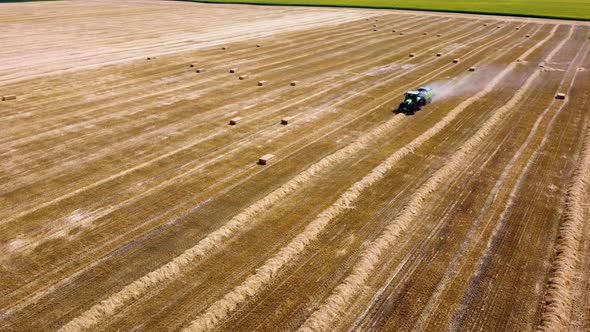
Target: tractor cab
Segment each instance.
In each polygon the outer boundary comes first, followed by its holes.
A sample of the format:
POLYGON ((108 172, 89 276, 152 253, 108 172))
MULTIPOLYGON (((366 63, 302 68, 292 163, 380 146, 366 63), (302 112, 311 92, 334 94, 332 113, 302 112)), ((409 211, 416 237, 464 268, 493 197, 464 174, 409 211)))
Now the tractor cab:
POLYGON ((406 102, 410 101, 411 102, 417 102, 420 94, 419 91, 409 91, 406 93, 405 100, 406 102))
POLYGON ((432 88, 428 87, 420 87, 418 90, 418 94, 422 97, 426 99, 429 99, 429 97, 432 97, 432 88))

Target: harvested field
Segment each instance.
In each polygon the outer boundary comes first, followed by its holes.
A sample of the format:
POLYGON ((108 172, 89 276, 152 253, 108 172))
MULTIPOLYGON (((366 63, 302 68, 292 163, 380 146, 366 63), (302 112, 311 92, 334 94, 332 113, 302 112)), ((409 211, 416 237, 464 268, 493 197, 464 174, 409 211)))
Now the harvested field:
POLYGON ((384 330, 587 331, 590 324, 590 25, 580 22, 360 9, 264 7, 143 0, 124 2, 111 0, 0 4, 0 41, 20 41, 0 50, 0 233, 0 331, 163 330, 300 330, 305 331, 384 330), (412 116, 395 112, 405 92, 423 85, 434 87, 434 102, 412 116))

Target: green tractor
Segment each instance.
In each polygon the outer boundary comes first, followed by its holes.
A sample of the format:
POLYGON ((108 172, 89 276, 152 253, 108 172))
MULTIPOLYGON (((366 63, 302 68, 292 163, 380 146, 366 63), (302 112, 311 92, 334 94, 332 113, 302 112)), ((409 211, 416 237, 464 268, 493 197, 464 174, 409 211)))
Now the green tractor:
POLYGON ((405 101, 400 104, 398 108, 398 112, 413 115, 417 111, 421 110, 425 106, 431 103, 434 95, 432 88, 428 87, 421 87, 416 91, 408 91, 405 96, 405 101))

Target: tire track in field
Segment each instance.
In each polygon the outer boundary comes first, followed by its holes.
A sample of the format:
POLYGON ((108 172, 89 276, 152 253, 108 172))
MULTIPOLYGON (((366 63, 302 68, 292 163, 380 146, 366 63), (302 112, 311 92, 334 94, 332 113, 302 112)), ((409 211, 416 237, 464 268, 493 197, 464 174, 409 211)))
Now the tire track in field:
MULTIPOLYGON (((25 215, 73 196, 77 194, 130 173, 136 170, 152 164, 173 155, 191 148, 202 141, 192 141, 189 145, 181 147, 162 155, 157 158, 149 160, 133 167, 84 187, 52 200, 39 205, 35 207, 13 215, 7 219, 0 222, 0 224, 4 224, 20 218, 25 215)), ((392 78, 390 74, 390 77, 381 78, 381 82, 370 87, 369 89, 373 89, 388 84, 392 78)), ((348 92, 350 96, 341 99, 342 103, 364 92, 353 91, 348 92)), ((304 102, 316 96, 323 94, 326 91, 322 90, 321 91, 301 101, 297 101, 295 104, 304 102)), ((223 131, 219 131, 214 134, 214 138, 225 132, 229 131, 229 129, 224 129, 223 131)), ((285 109, 294 105, 292 104, 279 109, 274 109, 273 114, 278 112, 282 109, 285 109)), ((243 123, 249 123, 257 121, 258 118, 252 118, 243 123)), ((360 77, 356 77, 352 82, 357 82, 363 79, 360 77)), ((437 59, 435 58, 423 64, 424 65, 434 62, 437 59)), ((260 113, 264 116, 269 115, 262 111, 260 113)), ((394 78, 400 77, 398 76, 396 71, 394 78)), ((213 137, 209 136, 205 139, 210 139, 213 137)), ((456 38, 458 39, 466 36, 461 36, 456 38)), ((414 68, 421 68, 422 65, 414 68)), ((406 71, 402 74, 408 74, 406 71)))
MULTIPOLYGON (((480 275, 491 258, 497 243, 506 225, 507 219, 511 213, 517 197, 529 173, 531 167, 539 157, 547 142, 549 134, 553 131, 557 117, 559 116, 567 104, 567 100, 557 107, 544 132, 540 143, 528 159, 522 170, 519 174, 517 180, 508 197, 508 200, 487 243, 487 246, 478 263, 466 293, 459 309, 453 318, 450 328, 458 328, 462 321, 466 312, 465 311, 471 300, 470 294, 474 291, 480 275)), ((587 42, 584 47, 578 51, 576 56, 569 66, 560 86, 560 91, 567 86, 567 93, 569 94, 575 82, 577 65, 583 60, 588 49, 587 42)), ((535 124, 528 137, 504 171, 503 176, 496 184, 495 191, 501 185, 505 177, 505 173, 509 172, 512 166, 531 142, 537 131, 542 118, 541 116, 535 124)), ((542 116, 548 114, 556 103, 555 99, 548 108, 543 112, 542 116)), ((552 299, 566 303, 572 299, 571 298, 552 299)), ((557 306, 550 309, 562 309, 564 308, 557 306)), ((565 279, 558 280, 563 281, 570 276, 560 276, 565 279)), ((568 40, 567 39, 562 42, 562 46, 568 40)), ((570 32, 570 37, 573 32, 573 28, 570 32)))
MULTIPOLYGON (((221 299, 214 303, 203 313, 187 326, 186 331, 197 331, 213 329, 216 325, 234 311, 238 305, 261 290, 279 273, 281 268, 293 261, 303 252, 308 244, 315 240, 331 220, 348 210, 360 196, 364 190, 382 179, 393 166, 406 155, 413 152, 419 146, 444 128, 458 115, 466 108, 491 91, 516 65, 512 64, 489 83, 483 91, 465 101, 434 126, 407 145, 394 153, 361 180, 352 186, 331 206, 325 210, 286 246, 280 249, 278 253, 268 260, 241 284, 228 293, 221 299)), ((535 46, 540 47, 545 40, 535 46)), ((536 47, 528 51, 533 51, 536 47)), ((555 32, 554 28, 551 35, 555 32)))
MULTIPOLYGON (((147 47, 128 50, 123 54, 119 55, 117 60, 108 56, 109 51, 105 57, 92 57, 93 53, 87 53, 87 58, 92 59, 92 63, 84 63, 84 58, 67 58, 71 67, 63 70, 63 66, 44 66, 48 70, 40 73, 34 70, 26 72, 21 71, 16 73, 6 74, 0 77, 0 81, 5 84, 21 81, 27 79, 35 79, 47 75, 59 72, 61 74, 84 69, 91 69, 103 66, 123 63, 138 58, 136 54, 155 48, 159 49, 158 55, 171 54, 193 50, 197 48, 209 47, 242 40, 250 38, 260 38, 272 35, 278 32, 285 32, 301 28, 297 25, 294 25, 292 20, 281 22, 281 20, 273 19, 283 24, 275 27, 266 31, 262 30, 256 28, 257 23, 247 22, 246 25, 250 25, 255 27, 255 33, 253 33, 246 27, 242 25, 229 29, 225 26, 216 31, 208 32, 207 37, 211 40, 195 45, 188 45, 184 47, 166 48, 152 44, 147 47), (231 37, 227 38, 230 33, 235 34, 231 37), (247 32, 243 33, 245 27, 247 32)), ((324 22, 317 23, 317 13, 316 16, 305 18, 299 17, 294 19, 301 25, 303 20, 307 28, 324 26, 328 24, 324 22)), ((338 17, 332 19, 331 24, 335 24, 352 20, 364 17, 364 14, 350 15, 358 17, 349 18, 351 17, 341 18, 342 14, 338 14, 338 17)), ((168 43, 176 41, 184 41, 177 38, 173 40, 169 40, 159 43, 168 43)), ((329 14, 326 16, 335 16, 335 14, 329 14)))
MULTIPOLYGON (((314 55, 327 52, 331 52, 338 49, 346 49, 346 44, 354 44, 359 42, 352 40, 350 42, 350 37, 345 34, 329 40, 331 41, 320 50, 317 49, 317 44, 313 41, 308 42, 301 50, 302 52, 313 48, 313 53, 306 53, 285 59, 284 55, 292 54, 293 49, 299 50, 300 45, 290 45, 287 50, 279 52, 274 52, 269 56, 265 58, 257 58, 245 64, 231 64, 245 66, 252 64, 259 63, 260 65, 246 69, 256 72, 263 68, 277 66, 283 63, 287 63, 306 58, 310 60, 306 62, 296 64, 301 67, 309 62, 317 62, 317 58, 314 55), (278 61, 268 63, 264 63, 270 59, 277 59, 278 61), (346 41, 349 40, 349 42, 342 46, 342 41, 346 41)), ((52 133, 63 133, 64 128, 82 128, 87 125, 92 124, 105 119, 111 119, 123 115, 132 115, 131 110, 125 109, 119 112, 103 114, 101 118, 93 114, 96 110, 102 110, 111 107, 122 106, 120 99, 106 104, 100 104, 98 109, 85 110, 75 113, 76 116, 88 114, 93 115, 82 122, 65 124, 60 121, 57 123, 57 127, 46 128, 50 122, 71 117, 73 115, 68 113, 61 118, 52 117, 44 122, 35 122, 34 125, 43 127, 44 131, 33 136, 28 135, 18 138, 3 139, 0 143, 4 144, 11 143, 6 148, 11 148, 18 144, 24 144, 36 138, 43 138, 52 133), (42 134, 46 136, 39 136, 42 134)), ((206 90, 198 92, 203 94, 237 84, 236 80, 224 81, 224 85, 209 86, 213 80, 226 78, 228 74, 224 71, 213 77, 208 77, 201 81, 195 82, 192 79, 189 84, 182 85, 179 87, 163 89, 158 88, 169 85, 169 81, 139 87, 130 91, 143 91, 148 88, 156 91, 148 94, 144 94, 133 99, 123 101, 126 103, 143 100, 149 97, 152 104, 160 99, 154 101, 154 97, 162 96, 167 96, 171 93, 177 93, 184 89, 203 86, 206 90)), ((357 28, 350 33, 360 38, 365 37, 368 33, 357 28)), ((194 75, 189 77, 183 77, 182 79, 187 80, 195 76, 193 72, 185 67, 182 69, 178 69, 178 72, 194 75)), ((140 107, 136 107, 136 110, 142 111, 146 106, 145 102, 140 107)), ((216 66, 221 65, 222 61, 206 65, 210 66, 216 66)), ((229 69, 230 65, 226 63, 222 67, 229 69)), ((164 72, 165 77, 169 77, 169 73, 164 72)), ((393 39, 393 34, 388 36, 393 39)), ((356 48, 362 48, 358 44, 356 48)))
MULTIPOLYGON (((407 294, 411 291, 405 285, 418 279, 425 272, 421 271, 415 272, 420 266, 423 271, 425 266, 428 266, 428 261, 426 261, 424 256, 432 257, 434 255, 439 255, 442 248, 433 244, 439 237, 448 231, 448 223, 453 223, 457 222, 449 216, 449 211, 456 211, 463 208, 458 204, 467 198, 454 199, 451 204, 440 205, 443 203, 437 202, 438 206, 447 206, 437 214, 445 216, 433 221, 435 224, 421 240, 412 246, 409 252, 405 253, 404 259, 400 262, 396 263, 395 269, 393 273, 387 273, 386 280, 378 290, 372 293, 372 299, 368 301, 362 301, 367 305, 361 304, 365 309, 356 317, 350 331, 369 328, 374 328, 378 325, 380 329, 388 329, 383 326, 395 326, 395 323, 391 325, 388 315, 394 321, 399 318, 397 314, 388 310, 389 307, 401 301, 400 306, 405 301, 397 297, 394 298, 391 294, 387 294, 388 290, 392 289, 394 280, 398 286, 395 286, 397 294, 407 294), (374 316, 374 319, 366 319, 369 315, 374 316), (388 325, 381 325, 381 322, 387 322, 388 325), (385 303, 380 304, 377 310, 376 305, 381 302, 385 303)), ((488 146, 493 145, 498 147, 491 155, 495 154, 504 143, 508 140, 509 136, 503 136, 501 141, 495 140, 499 137, 496 132, 494 137, 490 137, 486 139, 488 146)), ((454 178, 457 179, 462 174, 466 176, 467 169, 473 167, 477 159, 472 159, 468 164, 464 164, 460 172, 455 174, 454 178)), ((486 109, 493 110, 504 105, 504 102, 495 102, 485 106, 486 109)), ((444 142, 456 133, 450 132, 437 140, 444 142)), ((401 242, 395 244, 395 248, 401 248, 406 246, 407 242, 404 237, 401 242)), ((385 271, 382 266, 391 266, 392 258, 380 265, 380 270, 385 271)), ((521 105, 529 105, 530 97, 525 100, 520 100, 521 105)), ((411 231, 406 232, 405 234, 420 232, 422 231, 412 227, 411 231)), ((438 191, 437 196, 444 197, 450 193, 438 191)), ((455 126, 456 132, 460 135, 460 129, 464 124, 455 126)), ((512 118, 506 118, 503 123, 515 120, 512 118)), ((523 74, 518 74, 523 76, 523 84, 528 77, 523 74)), ((404 320, 408 323, 413 316, 409 316, 404 320)), ((413 285, 412 289, 421 289, 420 286, 413 285)), ((484 165, 489 163, 489 158, 482 163, 484 165)), ((425 216, 424 208, 421 212, 421 216, 425 216)), ((465 186, 467 182, 464 184, 455 184, 458 186, 465 186)), ((475 123, 484 122, 482 118, 475 123)), ((540 89, 539 85, 534 88, 540 89)), ((430 149, 437 149, 435 146, 430 149)), ((540 95, 537 92, 535 96, 540 95)), ((390 207, 393 203, 388 204, 390 207)))
MULTIPOLYGON (((466 238, 462 244, 460 249, 449 266, 449 267, 426 304, 421 314, 418 319, 418 323, 414 326, 413 331, 419 331, 425 329, 431 315, 438 306, 441 296, 448 287, 461 263, 465 254, 472 245, 476 233, 484 219, 483 216, 486 210, 490 208, 497 197, 500 188, 508 176, 514 165, 532 138, 532 133, 537 129, 549 108, 549 106, 545 112, 540 115, 534 125, 530 135, 510 161, 500 176, 491 192, 488 195, 484 208, 477 219, 473 222, 466 238)), ((573 32, 573 28, 570 28, 568 36, 561 41, 546 57, 545 61, 551 61, 557 51, 561 50, 565 44, 570 38, 573 32)))
MULTIPOLYGON (((112 209, 108 210, 110 211, 104 210, 99 214, 104 215, 111 212, 112 209)), ((198 169, 200 169, 209 164, 211 163, 209 162, 199 166, 198 169)), ((138 199, 140 197, 138 196, 134 197, 129 201, 134 201, 138 199)), ((175 177, 171 180, 180 180, 180 177, 175 177)), ((186 173, 179 175, 183 177, 188 173, 186 173)), ((191 173, 197 169, 192 169, 188 172, 192 172, 191 173)), ((99 218, 99 216, 94 216, 96 217, 91 217, 94 219, 99 218)), ((232 151, 224 153, 224 155, 231 152, 232 151)), ((217 159, 210 161, 212 162, 220 158, 215 158, 217 159)), ((161 186, 158 185, 154 190, 161 186)), ((238 149, 240 147, 236 147, 234 150, 238 149)), ((289 148, 284 149, 289 151, 289 148)), ((150 192, 146 192, 147 195, 150 192)), ((174 182, 172 181, 166 181, 169 182, 174 182)), ((151 188, 150 191, 152 191, 151 188)), ((382 105, 378 106, 379 107, 382 105)))
MULTIPOLYGON (((160 134, 162 132, 167 132, 171 130, 179 130, 183 128, 178 125, 173 123, 164 128, 159 128, 157 132, 150 132, 140 137, 133 137, 134 140, 139 140, 143 139, 148 135, 152 136, 160 134)), ((197 122, 201 124, 208 122, 202 119, 204 114, 214 113, 213 116, 221 111, 219 108, 217 109, 210 110, 205 113, 200 113, 185 121, 175 121, 180 123, 185 122, 191 123, 197 122), (195 119, 199 119, 199 121, 194 121, 195 119)), ((70 146, 73 142, 80 141, 87 137, 76 137, 72 140, 71 138, 68 142, 70 146)), ((112 136, 113 129, 109 127, 108 129, 103 130, 97 133, 104 133, 102 134, 104 137, 106 132, 111 132, 110 136, 112 136)), ((327 76, 323 81, 314 83, 314 85, 318 85, 323 82, 327 80, 335 80, 326 74, 327 76)), ((24 155, 19 158, 26 160, 31 159, 30 155, 24 155)), ((272 92, 276 95, 282 91, 289 91, 284 89, 272 92)), ((226 109, 231 110, 229 105, 225 107, 221 108, 221 110, 226 109)), ((79 125, 85 127, 90 124, 84 123, 79 125)), ((145 110, 145 107, 137 107, 137 109, 145 110)), ((77 166, 77 158, 72 162, 77 166)), ((379 60, 380 61, 384 56, 375 59, 375 61, 379 60)), ((85 156, 85 160, 89 160, 89 156, 85 156)), ((108 116, 121 116, 111 114, 108 116)), ((329 68, 337 68, 333 66, 329 68)), ((143 125, 140 123, 136 125, 143 125)), ((74 157, 70 157, 71 160, 74 157)), ((128 108, 126 111, 129 112, 128 108)), ((125 128, 120 128, 120 130, 125 128)), ((46 156, 44 153, 44 157, 46 156)), ((55 150, 56 148, 52 149, 55 150)))
MULTIPOLYGON (((305 297, 302 292, 298 287, 301 286, 297 283, 303 281, 299 279, 305 280, 305 277, 295 277, 296 281, 292 279, 294 274, 293 270, 298 271, 298 266, 306 265, 315 265, 319 263, 320 265, 325 264, 331 266, 338 265, 338 263, 335 263, 329 255, 330 251, 327 252, 323 250, 324 246, 325 245, 321 245, 321 248, 316 251, 311 252, 301 259, 307 259, 304 261, 299 261, 296 267, 292 268, 291 265, 285 268, 289 271, 280 272, 283 277, 276 281, 278 285, 274 285, 266 291, 257 295, 255 300, 250 301, 250 303, 244 305, 243 308, 237 310, 227 321, 223 321, 220 325, 215 328, 222 330, 232 326, 240 326, 245 321, 252 321, 252 319, 247 319, 243 318, 242 314, 246 312, 249 317, 255 317, 256 320, 260 319, 266 321, 266 309, 258 309, 258 303, 265 301, 267 297, 273 297, 276 301, 277 297, 276 295, 268 295, 268 294, 280 293, 284 296, 292 293, 282 291, 278 291, 279 285, 287 283, 291 284, 295 283, 297 287, 292 290, 293 297, 297 297, 297 300, 291 297, 288 297, 289 300, 284 303, 285 308, 281 303, 281 309, 276 308, 282 313, 288 312, 290 313, 289 317, 296 316, 304 315, 307 316, 306 309, 302 309, 303 305, 307 308, 314 308, 317 299, 321 299, 322 295, 321 294, 326 292, 330 292, 330 289, 324 289, 330 287, 322 282, 322 286, 320 287, 321 291, 313 291, 314 296, 310 296, 315 300, 310 299, 311 303, 309 302, 300 302, 302 297, 304 297, 305 297), (286 311, 286 307, 289 307, 289 302, 301 303, 301 305, 296 307, 300 308, 294 313, 290 311, 286 311), (325 257, 325 261, 319 262, 316 260, 315 263, 312 262, 314 259, 307 260, 310 255, 317 258, 321 257, 325 257), (301 298, 300 296, 294 294, 301 294, 301 298), (234 319, 235 316, 238 319, 234 319)), ((337 223, 329 226, 328 231, 324 231, 324 233, 318 241, 317 243, 325 244, 327 242, 331 243, 333 239, 336 240, 339 238, 338 233, 334 234, 334 227, 344 227, 343 219, 339 219, 337 223), (331 235, 328 239, 327 235, 331 235)), ((338 278, 339 275, 343 273, 348 269, 348 265, 344 265, 336 269, 337 273, 331 274, 329 278, 338 278)), ((350 233, 349 234, 350 230, 347 223, 345 234, 352 238, 359 238, 356 229, 354 233, 350 233)), ((293 319, 293 320, 286 329, 294 329, 300 324, 296 323, 297 319, 293 319)), ((395 196, 399 199, 398 195, 405 196, 405 194, 410 195, 409 189, 404 189, 404 194, 400 194, 396 189, 395 196)), ((310 279, 320 280, 322 275, 326 276, 325 270, 319 275, 315 275, 310 279)), ((430 112, 435 113, 439 113, 443 110, 439 109, 434 109, 428 113, 423 115, 432 115, 430 112)), ((240 270, 249 270, 254 268, 250 266, 240 267, 239 271, 240 270)), ((184 308, 191 308, 190 302, 182 304, 184 308)), ((350 217, 347 213, 346 220, 355 220, 355 217, 350 217)), ((363 220, 363 224, 369 224, 373 223, 373 221, 363 220)), ((311 294, 311 290, 305 287, 305 294, 311 294)), ((453 127, 457 127, 457 121, 460 121, 459 119, 453 123, 453 127)), ((276 317, 268 317, 268 320, 272 320, 276 319, 276 317)), ((362 163, 364 159, 360 159, 357 163, 362 163)), ((273 325, 265 324, 266 328, 273 325)), ((249 324, 247 329, 253 328, 249 324)), ((442 118, 444 114, 437 116, 442 118)), ((194 265, 192 271, 196 271, 194 265)), ((301 272, 297 272, 298 275, 301 276, 301 272)), ((418 119, 414 117, 413 120, 417 121, 418 119)), ((239 268, 234 267, 236 272, 239 268)), ((420 118, 420 121, 424 120, 424 118, 420 118)), ((378 186, 383 187, 383 183, 378 186)), ((281 329, 286 328, 281 325, 281 329)), ((366 237, 366 234, 363 234, 363 237, 366 237)), ((466 64, 465 71, 468 67, 466 64)), ((157 298, 161 299, 162 295, 157 298)), ((190 292, 188 293, 194 294, 194 292, 190 292)), ((178 315, 182 315, 179 311, 178 315)), ((183 293, 178 292, 179 295, 183 293)), ((182 319, 177 318, 178 321, 182 319)), ((363 241, 361 240, 354 240, 357 241, 363 241)), ((184 279, 190 278, 189 276, 184 279)), ((441 138, 437 138, 438 141, 441 138)), ((313 286, 315 290, 316 286, 313 286)), ((261 307, 265 307, 262 304, 261 307)), ((356 157, 358 160, 359 156, 356 157)), ((449 132, 451 129, 449 127, 449 132)), ((289 238, 291 237, 289 234, 289 238)), ((359 246, 361 245, 357 243, 359 246)))
MULTIPOLYGON (((155 137, 158 135, 169 132, 171 130, 177 131, 182 129, 184 129, 177 124, 173 123, 163 128, 159 127, 157 131, 149 131, 143 135, 137 136, 133 136, 132 139, 134 141, 145 141, 147 136, 151 137, 155 137)), ((181 121, 175 121, 178 123, 192 123, 197 122, 202 125, 206 121, 202 119, 203 113, 199 113, 199 114, 188 120, 184 119, 181 121), (193 121, 196 117, 200 121, 193 121)), ((91 155, 85 154, 84 157, 84 161, 88 162, 97 158, 101 156, 99 151, 91 155), (100 154, 97 157, 96 154, 100 154)), ((71 156, 65 160, 69 160, 69 164, 72 168, 74 166, 79 167, 78 163, 79 159, 75 156, 71 156)), ((68 145, 74 144, 73 142, 81 141, 87 138, 83 136, 81 137, 77 137, 68 141, 68 145)), ((31 154, 26 154, 18 157, 24 160, 28 160, 32 159, 31 154)), ((63 163, 53 167, 54 171, 59 166, 60 172, 63 172, 63 166, 67 166, 63 163)), ((40 174, 36 172, 28 177, 33 179, 38 178, 40 174)), ((111 146, 106 147, 101 150, 103 152, 108 151, 112 151, 111 146)), ((46 175, 49 170, 46 168, 42 174, 45 179, 46 175)), ((208 113, 213 112, 216 114, 219 113, 219 109, 215 109, 208 112, 208 113)), ((22 185, 21 186, 26 184, 21 177, 18 182, 22 185)), ((97 133, 109 131, 113 132, 113 129, 109 127, 109 128, 97 133)), ((47 159, 47 150, 43 150, 43 157, 47 159)), ((114 136, 114 133, 111 133, 110 136, 114 136)), ((4 187, 8 187, 8 184, 5 184, 4 187)), ((136 125, 143 125, 141 123, 136 125)), ((229 106, 225 107, 229 109, 229 106)), ((57 150, 55 148, 51 150, 57 150)), ((24 165, 19 167, 25 167, 24 165)), ((375 59, 380 60, 381 58, 375 59)), ((104 136, 106 134, 101 134, 104 136)), ((120 130, 125 128, 121 128, 120 130)), ((17 162, 16 160, 13 162, 17 162)))
MULTIPOLYGON (((412 199, 397 217, 389 223, 379 237, 368 245, 361 257, 348 276, 334 291, 321 307, 312 314, 299 330, 305 331, 327 330, 343 312, 366 283, 372 272, 381 259, 383 254, 394 242, 421 210, 422 204, 438 187, 445 179, 462 166, 466 156, 474 152, 495 127, 525 95, 539 76, 539 72, 535 72, 515 94, 508 103, 496 111, 483 125, 449 160, 444 166, 440 169, 414 194, 412 199)), ((512 63, 490 82, 485 89, 465 101, 451 112, 455 112, 472 104, 493 90, 498 83, 515 68, 516 64, 512 63)), ((553 36, 557 28, 556 25, 549 35, 523 54, 520 58, 524 59, 535 50, 540 47, 553 36)))
MULTIPOLYGON (((301 42, 306 42, 321 38, 332 37, 341 35, 345 36, 352 31, 358 32, 361 29, 357 26, 359 21, 355 22, 347 23, 340 26, 333 27, 318 33, 318 30, 310 30, 300 33, 292 33, 286 34, 284 42, 278 41, 272 40, 271 47, 264 47, 262 52, 257 52, 256 56, 266 55, 275 51, 285 49, 291 47, 295 44, 302 46, 301 42), (345 29, 343 32, 343 26, 345 29)), ((233 56, 240 56, 242 60, 238 60, 237 64, 241 65, 252 56, 252 52, 251 48, 242 46, 236 50, 232 50, 229 54, 233 56)), ((216 58, 219 53, 214 53, 216 49, 204 50, 200 56, 205 56, 209 65, 223 62, 222 60, 211 63, 210 61, 216 58)), ((139 83, 121 78, 116 82, 124 82, 124 84, 114 87, 119 88, 130 85, 139 83)), ((189 62, 194 61, 197 56, 183 55, 182 58, 189 62)), ((404 24, 416 17, 405 17, 397 22, 399 24, 404 24)), ((53 94, 44 96, 46 99, 57 95, 53 94)), ((54 85, 55 78, 53 81, 46 82, 46 84, 54 85)), ((91 84, 100 86, 101 84, 93 81, 91 84)), ((129 69, 123 73, 130 73, 133 69, 129 69)), ((63 86, 53 86, 56 88, 63 88, 63 86)), ((63 83, 68 86, 72 83, 63 83)), ((203 62, 201 58, 198 62, 203 62)), ((85 84, 89 84, 87 81, 85 84)))
MULTIPOLYGON (((247 66, 251 63, 266 61, 270 59, 283 57, 291 53, 296 46, 299 50, 307 50, 317 46, 317 42, 329 41, 329 44, 321 44, 326 47, 342 40, 350 39, 351 37, 366 37, 368 29, 360 28, 357 26, 346 26, 346 30, 342 31, 342 27, 335 27, 326 32, 325 30, 319 33, 315 30, 310 31, 308 36, 300 37, 300 34, 295 35, 289 42, 279 46, 264 48, 262 53, 258 53, 255 60, 248 61, 252 56, 252 48, 240 48, 229 53, 231 57, 240 56, 231 62, 233 66, 247 66), (268 55, 261 59, 260 55, 268 55)), ((212 59, 218 59, 218 50, 203 51, 207 54, 205 58, 200 58, 197 62, 202 63, 206 62, 206 66, 210 68, 222 65, 227 66, 227 60, 221 59, 211 62, 212 59)), ((140 80, 130 82, 125 77, 119 80, 126 83, 121 86, 109 86, 106 90, 117 88, 119 92, 122 87, 135 87, 139 83, 144 82, 149 79, 153 79, 153 77, 146 77, 142 76, 140 80)), ((146 86, 144 85, 131 91, 141 91, 148 88, 152 89, 157 86, 152 85, 146 86)), ((159 75, 165 77, 169 77, 170 73, 166 72, 162 73, 160 71, 159 75)), ((185 72, 187 68, 183 67, 175 70, 179 72, 185 72)), ((49 104, 34 104, 42 109, 49 104)), ((180 64, 168 65, 168 67, 176 67, 180 64)), ((187 59, 183 66, 191 61, 187 59)), ((189 55, 183 55, 182 58, 187 58, 189 55)), ((53 96, 45 96, 45 98, 49 98, 53 96)), ((106 99, 100 99, 96 101, 102 101, 106 99)), ((405 19, 402 24, 406 23, 405 19)), ((420 24, 419 21, 416 25, 420 24)))
MULTIPOLYGON (((313 176, 305 172, 314 171, 314 167, 321 165, 324 161, 326 167, 334 163, 329 156, 317 164, 294 178, 294 182, 290 181, 279 189, 273 193, 244 211, 245 214, 240 214, 222 228, 210 234, 211 238, 209 236, 203 240, 196 246, 190 249, 163 267, 165 270, 175 271, 174 267, 186 265, 195 259, 218 246, 222 242, 231 234, 227 229, 242 229, 245 222, 243 218, 253 216, 261 211, 263 211, 277 202, 285 195, 295 190, 292 186, 294 184, 300 185, 313 176), (283 188, 293 188, 287 192, 283 188), (265 199, 272 199, 265 204, 265 199), (251 208, 255 208, 253 213, 251 208)), ((129 289, 124 289, 118 297, 118 300, 109 299, 102 302, 99 306, 92 309, 83 315, 88 315, 85 320, 88 325, 84 325, 86 328, 96 324, 90 317, 110 309, 103 308, 113 305, 117 307, 122 306, 124 302, 128 301, 129 294, 134 293, 129 289)), ((169 278, 178 273, 171 273, 156 270, 130 285, 136 287, 149 288, 154 278, 160 278, 153 283, 158 283, 169 278)), ((348 152, 348 147, 336 152, 342 156, 340 159, 344 159, 353 152, 348 152)), ((402 117, 398 116, 389 121, 393 123, 397 124, 402 117)), ((65 330, 73 328, 73 324, 69 326, 64 326, 65 330)), ((79 320, 77 327, 82 326, 83 322, 79 320)), ((367 138, 368 142, 374 138, 367 138)), ((382 131, 382 136, 386 133, 382 131)), ((376 130, 380 130, 379 126, 376 130)), ((355 146, 348 146, 356 148, 355 146)))

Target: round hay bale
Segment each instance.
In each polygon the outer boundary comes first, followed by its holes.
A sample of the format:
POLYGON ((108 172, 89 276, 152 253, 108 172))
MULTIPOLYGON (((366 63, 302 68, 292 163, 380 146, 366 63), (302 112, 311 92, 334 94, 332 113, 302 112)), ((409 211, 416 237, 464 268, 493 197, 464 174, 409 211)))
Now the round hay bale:
POLYGON ((375 29, 372 30, 376 32, 379 30, 375 28, 375 29))
POLYGON ((557 93, 556 98, 556 99, 560 99, 562 100, 566 98, 566 94, 564 93, 557 93))
POLYGON ((290 86, 296 86, 298 83, 298 81, 291 81, 290 84, 290 86))
POLYGON ((240 75, 239 78, 239 80, 246 80, 248 77, 248 75, 240 75))
POLYGON ((438 34, 435 36, 440 37, 441 37, 441 34, 438 34))
POLYGON ((377 25, 378 24, 373 24, 373 28, 374 26, 376 29, 377 25))
POLYGON ((437 57, 441 57, 442 55, 442 53, 437 53, 436 55, 437 57))
POLYGON ((204 68, 200 68, 195 71, 197 73, 201 73, 205 72, 205 69, 204 68))
POLYGON ((196 64, 192 63, 190 65, 191 68, 196 67, 196 64))
POLYGON ((148 62, 149 60, 153 60, 157 58, 155 57, 147 57, 148 62))
POLYGON ((392 32, 395 33, 396 31, 396 29, 393 29, 392 32))
POLYGON ((257 44, 256 47, 258 48, 262 47, 262 44, 257 44))
POLYGON ((424 32, 423 35, 428 35, 428 32, 424 32))
POLYGON ((530 38, 530 35, 526 35, 525 38, 530 38))
POLYGON ((258 81, 257 85, 259 86, 263 86, 267 84, 267 81, 265 80, 260 80, 262 81, 258 81))
POLYGON ((476 69, 476 67, 470 67, 469 70, 470 72, 474 72, 476 69))
POLYGON ((229 73, 237 73, 238 69, 236 68, 231 68, 229 71, 229 73))
POLYGON ((400 32, 399 35, 404 35, 404 32, 400 32))
POLYGON ((415 57, 415 54, 414 53, 410 53, 409 56, 410 58, 415 57))
POLYGON ((220 49, 225 50, 229 49, 228 48, 227 46, 224 46, 220 49))
POLYGON ((453 59, 453 63, 456 63, 454 64, 459 63, 459 59, 453 59))

